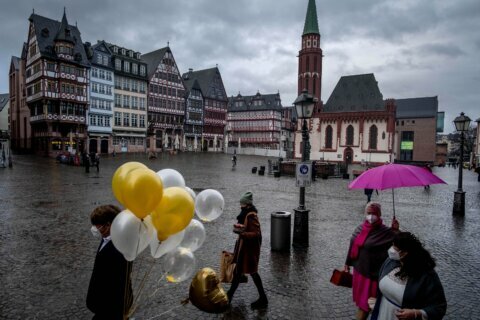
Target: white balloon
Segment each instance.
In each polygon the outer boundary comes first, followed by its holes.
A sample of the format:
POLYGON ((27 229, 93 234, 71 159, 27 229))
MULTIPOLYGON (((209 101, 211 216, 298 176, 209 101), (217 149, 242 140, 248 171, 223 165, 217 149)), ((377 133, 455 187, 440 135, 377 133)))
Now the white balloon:
POLYGON ((196 260, 194 255, 189 249, 178 247, 167 254, 164 261, 163 265, 163 269, 165 272, 167 281, 176 283, 181 282, 187 279, 190 279, 196 270, 196 260))
POLYGON ((185 231, 183 230, 175 234, 170 236, 164 241, 159 241, 157 237, 157 232, 158 231, 154 230, 154 234, 152 240, 150 244, 150 248, 151 254, 153 258, 157 259, 179 246, 184 237, 185 231))
POLYGON ((186 186, 185 181, 182 175, 177 171, 173 169, 163 169, 159 171, 158 170, 157 174, 161 179, 163 184, 163 188, 165 189, 171 187, 175 187, 175 186, 184 188, 186 186))
POLYGON ((190 250, 194 252, 201 247, 204 242, 206 238, 206 234, 205 229, 202 223, 196 219, 192 219, 189 225, 184 229, 185 235, 180 245, 182 247, 190 250))
POLYGON ((113 221, 110 231, 112 241, 114 245, 124 256, 126 260, 133 261, 148 245, 150 243, 155 229, 152 224, 150 216, 142 220, 138 219, 130 210, 124 210, 117 215, 113 221))
POLYGON ((212 221, 216 219, 223 213, 225 202, 223 197, 221 193, 215 190, 211 189, 206 189, 201 192, 196 196, 195 203, 195 209, 198 216, 202 221, 207 222, 212 221))
POLYGON ((195 202, 196 195, 195 191, 187 186, 185 186, 185 188, 187 191, 192 197, 195 202))

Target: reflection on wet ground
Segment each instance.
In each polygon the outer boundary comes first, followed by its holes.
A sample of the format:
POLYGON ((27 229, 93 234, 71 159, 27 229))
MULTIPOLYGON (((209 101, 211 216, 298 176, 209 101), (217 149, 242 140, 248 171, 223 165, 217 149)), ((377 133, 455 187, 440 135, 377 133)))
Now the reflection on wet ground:
MULTIPOLYGON (((180 301, 188 296, 189 283, 169 284, 159 280, 161 276, 160 263, 156 263, 145 290, 151 293, 160 288, 154 296, 144 295, 135 319, 278 319, 352 319, 355 311, 349 290, 332 286, 329 281, 332 270, 343 266, 350 234, 361 221, 366 198, 362 190, 347 191, 348 181, 339 179, 318 180, 306 191, 306 204, 310 211, 310 246, 308 250, 293 250, 289 253, 270 252, 270 212, 282 210, 291 211, 298 205, 298 192, 293 177, 259 176, 250 172, 253 166, 266 165, 267 158, 239 156, 237 166, 233 170, 229 155, 217 154, 189 154, 163 155, 152 162, 142 155, 124 155, 102 159, 99 174, 93 170, 87 175, 83 168, 57 164, 54 160, 31 156, 15 156, 13 169, 0 169, 0 282, 3 286, 0 296, 0 314, 7 319, 88 319, 92 316, 85 306, 85 297, 96 248, 98 244, 89 231, 89 213, 96 205, 115 202, 111 190, 111 177, 118 166, 127 161, 141 161, 156 171, 165 168, 174 168, 184 175, 187 185, 197 192, 207 188, 217 189, 225 196, 226 208, 223 217, 206 225, 207 241, 196 253, 198 268, 210 266, 218 270, 221 250, 232 250, 235 240, 231 227, 239 210, 238 201, 241 194, 248 190, 253 191, 255 203, 260 212, 263 236, 260 270, 270 301, 269 309, 257 311, 250 310, 250 303, 258 297, 252 281, 240 287, 230 308, 225 314, 211 315, 199 311, 191 305, 180 306, 180 301)), ((478 235, 480 224, 480 186, 473 172, 464 172, 464 189, 467 193, 467 212, 464 218, 452 217, 453 192, 457 187, 458 171, 451 168, 435 168, 434 172, 450 185, 437 185, 426 191, 421 188, 408 188, 395 190, 396 212, 402 228, 418 235, 437 260, 437 270, 444 285, 449 305, 446 319, 470 319, 479 318, 476 308, 480 286, 478 235)), ((386 191, 374 196, 374 200, 382 202, 384 222, 390 224, 392 215, 392 192, 386 191)), ((153 261, 146 251, 136 260, 134 273, 136 284, 153 261)))

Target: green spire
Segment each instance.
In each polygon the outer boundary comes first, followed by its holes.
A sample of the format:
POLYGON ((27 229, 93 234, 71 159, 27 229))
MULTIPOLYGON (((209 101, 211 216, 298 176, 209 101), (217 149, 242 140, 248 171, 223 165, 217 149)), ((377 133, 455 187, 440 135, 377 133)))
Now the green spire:
POLYGON ((304 28, 303 35, 308 34, 319 34, 318 22, 317 15, 315 0, 309 0, 308 6, 305 23, 304 28))

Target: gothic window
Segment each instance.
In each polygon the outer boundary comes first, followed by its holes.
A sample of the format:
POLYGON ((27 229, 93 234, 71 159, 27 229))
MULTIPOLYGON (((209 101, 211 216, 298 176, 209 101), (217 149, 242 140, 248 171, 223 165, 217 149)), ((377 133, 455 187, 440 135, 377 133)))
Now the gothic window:
POLYGON ((376 150, 377 148, 378 129, 377 128, 375 125, 372 125, 369 130, 369 149, 372 150, 376 150))
POLYGON ((328 125, 325 131, 325 148, 328 149, 332 149, 333 134, 333 130, 331 126, 329 125, 328 125))
POLYGON ((350 145, 349 146, 353 145, 354 137, 354 129, 352 125, 349 125, 346 130, 346 145, 350 145))

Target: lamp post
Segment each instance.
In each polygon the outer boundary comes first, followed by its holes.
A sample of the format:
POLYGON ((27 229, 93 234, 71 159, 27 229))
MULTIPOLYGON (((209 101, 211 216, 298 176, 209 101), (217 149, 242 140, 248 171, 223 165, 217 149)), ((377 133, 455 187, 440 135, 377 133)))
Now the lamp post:
POLYGON ((457 131, 461 133, 460 154, 459 176, 458 179, 458 188, 454 194, 453 215, 465 216, 465 193, 462 188, 463 180, 463 168, 464 134, 468 130, 470 125, 471 119, 462 112, 459 116, 454 119, 454 123, 457 131))
MULTIPOLYGON (((302 163, 310 160, 310 153, 309 134, 307 126, 307 119, 312 117, 315 104, 317 100, 313 95, 308 94, 308 90, 304 89, 294 102, 298 118, 303 120, 302 123, 302 163)), ((306 209, 305 204, 305 187, 300 185, 299 207, 295 209, 294 224, 293 247, 305 248, 309 246, 309 231, 308 216, 309 210, 306 209)))

